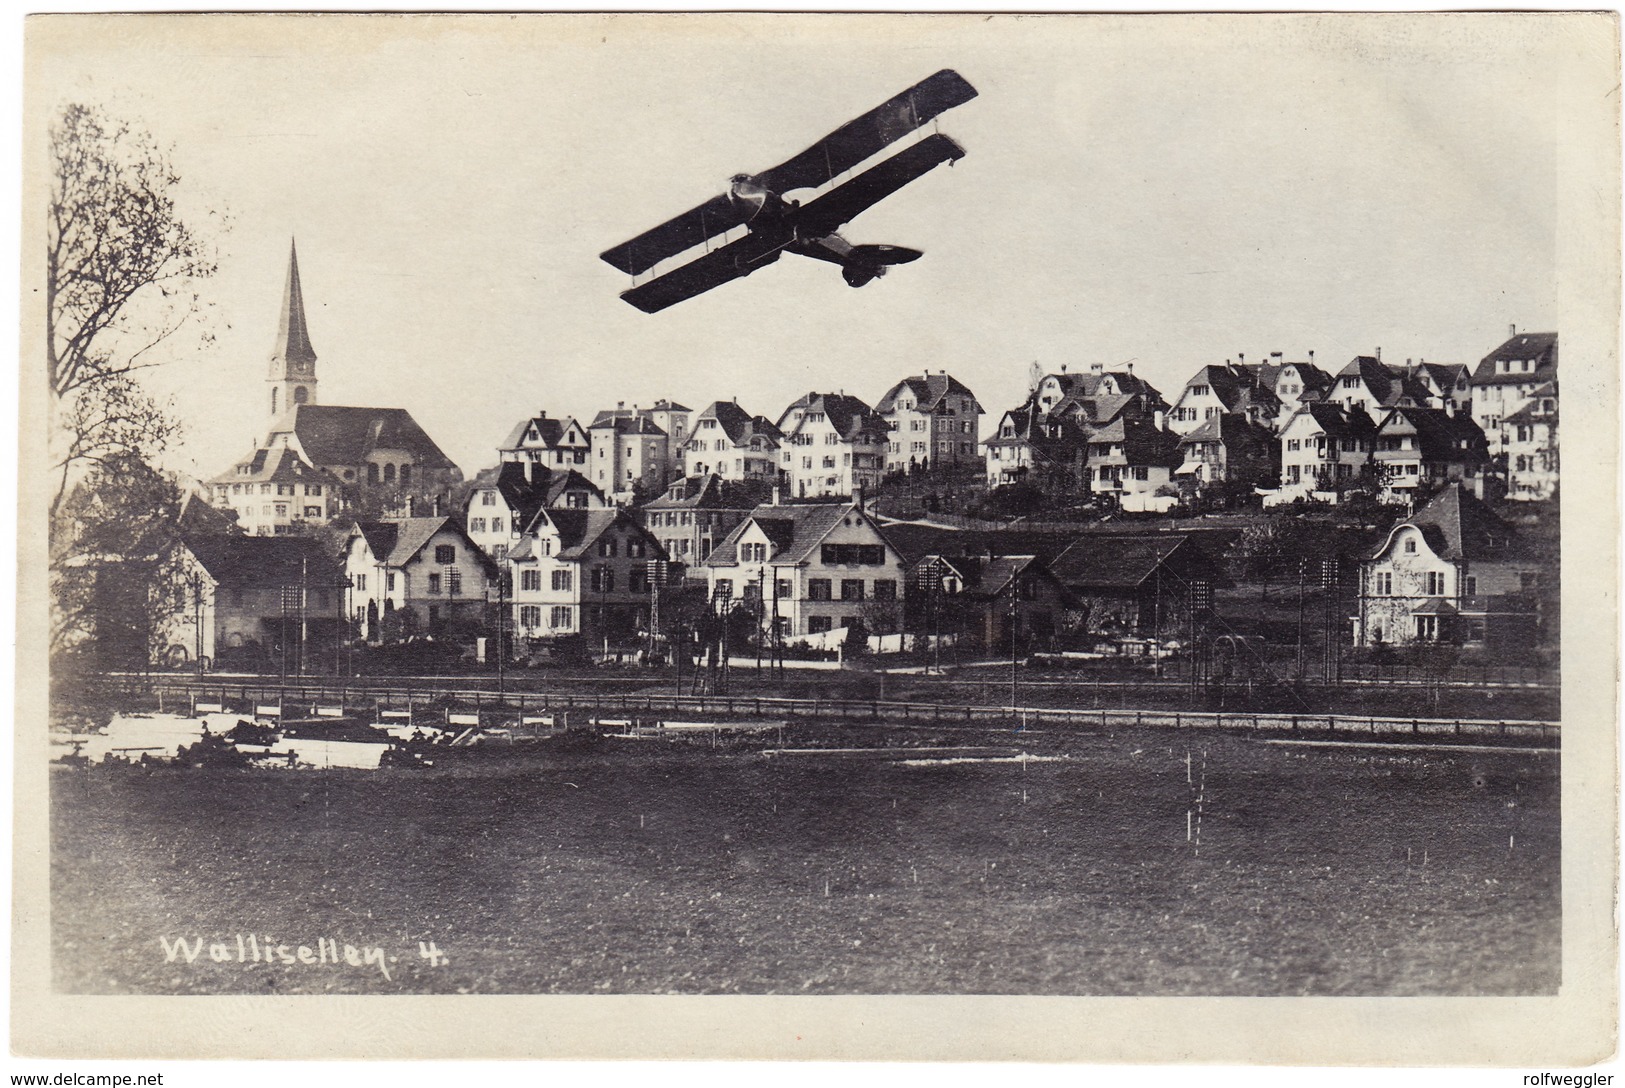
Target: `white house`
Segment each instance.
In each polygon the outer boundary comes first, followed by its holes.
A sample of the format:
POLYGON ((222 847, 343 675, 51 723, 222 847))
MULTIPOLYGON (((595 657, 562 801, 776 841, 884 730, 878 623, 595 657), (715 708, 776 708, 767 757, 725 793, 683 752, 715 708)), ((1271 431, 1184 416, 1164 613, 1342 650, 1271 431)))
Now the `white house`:
POLYGON ((1523 406, 1544 385, 1557 382, 1558 333, 1517 333, 1513 329, 1513 335, 1479 363, 1470 380, 1473 418, 1486 433, 1491 455, 1507 452, 1508 437, 1504 424, 1505 420, 1523 406))
POLYGON ((503 561, 537 511, 544 506, 576 509, 603 508, 610 505, 598 488, 575 470, 553 471, 538 463, 505 461, 476 475, 463 511, 466 529, 471 539, 494 561, 503 561))
POLYGON ((591 442, 586 430, 574 418, 557 419, 549 418, 544 410, 535 416, 523 420, 514 427, 499 450, 500 460, 538 463, 549 468, 586 470, 591 442))
POLYGON ((344 549, 344 566, 350 589, 347 613, 368 641, 416 632, 436 634, 453 622, 477 622, 483 619, 489 591, 498 568, 469 536, 455 517, 414 517, 385 521, 356 522, 352 526, 344 549), (390 617, 397 612, 406 612, 394 631, 390 617))
POLYGON ((781 469, 796 498, 818 498, 854 495, 861 491, 874 492, 884 475, 890 431, 889 424, 859 398, 842 394, 812 392, 791 403, 776 424, 785 437, 781 449, 781 469))
POLYGON ((943 371, 905 378, 890 389, 876 405, 875 412, 888 422, 891 430, 886 453, 887 471, 901 471, 923 466, 942 468, 979 463, 979 425, 983 410, 969 388, 943 371))
POLYGON ((779 480, 779 465, 783 435, 770 419, 749 414, 734 401, 715 401, 700 413, 680 451, 684 477, 715 475, 725 480, 773 482, 779 480))
POLYGON ((1280 431, 1281 452, 1281 482, 1284 489, 1333 491, 1354 485, 1371 461, 1375 440, 1375 424, 1363 410, 1330 403, 1311 403, 1304 406, 1289 419, 1280 431))
POLYGON ((512 586, 511 604, 514 635, 537 640, 584 634, 594 643, 602 640, 624 642, 648 627, 652 585, 662 577, 667 556, 657 539, 623 509, 564 509, 541 507, 517 544, 508 554, 512 586))
POLYGON ((850 627, 862 620, 868 627, 878 611, 901 621, 906 562, 873 519, 855 503, 760 505, 712 552, 705 565, 712 602, 739 601, 758 612, 763 631, 777 630, 786 639, 850 627))

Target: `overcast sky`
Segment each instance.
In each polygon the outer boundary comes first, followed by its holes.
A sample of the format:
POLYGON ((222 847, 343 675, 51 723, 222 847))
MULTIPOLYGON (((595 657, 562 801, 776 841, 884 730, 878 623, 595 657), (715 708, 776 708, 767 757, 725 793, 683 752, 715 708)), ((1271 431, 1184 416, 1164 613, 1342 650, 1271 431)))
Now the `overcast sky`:
POLYGON ((174 466, 212 476, 264 431, 266 385, 290 237, 296 236, 323 403, 406 407, 470 475, 520 417, 539 411, 589 417, 600 408, 670 397, 697 409, 721 397, 773 418, 806 390, 844 390, 873 402, 902 375, 944 368, 969 384, 993 417, 1025 396, 1028 368, 1132 363, 1171 398, 1198 365, 1278 351, 1336 369, 1358 353, 1472 363, 1518 328, 1556 328, 1553 99, 1540 91, 1562 48, 1539 21, 1465 16, 1020 18, 548 17, 481 18, 143 18, 32 29, 33 123, 68 101, 95 101, 172 145, 189 207, 220 245, 220 273, 203 286, 213 305, 213 344, 180 343, 152 383, 175 397, 189 431, 174 466), (721 191, 731 173, 766 169, 935 70, 956 68, 981 94, 939 122, 968 152, 856 219, 846 237, 922 248, 925 257, 858 291, 832 266, 795 257, 653 316, 617 299, 630 282, 596 254, 721 191), (217 231, 204 209, 229 212, 230 230, 217 231))

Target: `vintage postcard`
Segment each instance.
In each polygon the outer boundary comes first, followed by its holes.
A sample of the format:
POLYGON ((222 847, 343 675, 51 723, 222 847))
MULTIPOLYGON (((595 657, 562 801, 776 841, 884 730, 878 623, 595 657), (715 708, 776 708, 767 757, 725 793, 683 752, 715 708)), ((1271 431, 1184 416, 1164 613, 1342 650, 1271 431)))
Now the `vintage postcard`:
POLYGON ((1611 13, 1359 15, 43 15, 26 25, 13 1050, 33 1057, 746 1058, 1578 1066, 1613 1053, 1615 1006, 1619 73, 1611 13))

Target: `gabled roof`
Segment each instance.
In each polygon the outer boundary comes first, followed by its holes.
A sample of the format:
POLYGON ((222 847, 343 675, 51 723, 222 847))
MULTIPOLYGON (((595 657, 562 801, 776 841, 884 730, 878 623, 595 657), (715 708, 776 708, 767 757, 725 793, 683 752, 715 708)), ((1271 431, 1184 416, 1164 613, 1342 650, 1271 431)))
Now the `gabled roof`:
POLYGON ((307 404, 293 407, 289 423, 306 455, 317 465, 353 465, 363 463, 374 450, 396 450, 411 453, 421 469, 429 471, 456 470, 455 466, 406 410, 397 408, 375 408, 307 404))
POLYGON ((1089 440, 1087 430, 1076 423, 1071 417, 1052 412, 1047 414, 1037 407, 1035 394, 1024 405, 1006 412, 1001 418, 993 434, 981 443, 985 446, 1029 446, 1036 453, 1053 459, 1059 457, 1063 458, 1085 451, 1089 440), (1013 426, 1014 434, 1008 437, 1002 433, 1007 420, 1013 426))
POLYGON ((1524 405, 1506 417, 1502 422, 1510 424, 1544 422, 1554 421, 1558 418, 1557 395, 1557 387, 1555 383, 1545 383, 1531 392, 1528 399, 1524 405), (1541 407, 1543 400, 1552 400, 1552 407, 1548 410, 1541 407))
POLYGON ((1315 402, 1305 404, 1282 425, 1280 433, 1284 434, 1288 426, 1300 417, 1307 416, 1313 420, 1326 435, 1333 437, 1373 437, 1376 425, 1360 407, 1348 408, 1333 402, 1315 402))
POLYGON ((1051 409, 1052 414, 1074 418, 1088 425, 1097 425, 1107 423, 1124 415, 1128 409, 1140 404, 1140 394, 1110 394, 1095 396, 1084 396, 1070 394, 1051 409))
POLYGON ((1177 437, 1156 427, 1151 421, 1141 419, 1119 418, 1092 432, 1088 439, 1089 446, 1110 445, 1122 445, 1122 457, 1128 465, 1163 466, 1172 467, 1180 462, 1179 441, 1177 437))
POLYGON ((601 411, 591 424, 588 430, 612 430, 616 436, 637 435, 666 436, 666 431, 644 415, 623 415, 613 411, 601 411))
POLYGON ((1221 413, 1207 419, 1194 430, 1181 438, 1178 443, 1182 446, 1208 442, 1218 442, 1228 447, 1238 447, 1250 444, 1259 446, 1272 439, 1267 430, 1237 413, 1221 413))
MULTIPOLYGON (((1419 460, 1431 462, 1482 462, 1488 460, 1487 440, 1481 428, 1466 414, 1452 415, 1441 409, 1403 407, 1389 410, 1378 427, 1378 435, 1409 434, 1415 436, 1419 460)), ((1385 451, 1378 450, 1381 459, 1385 451)))
POLYGON ((1514 557, 1518 546, 1512 529, 1484 504, 1458 483, 1451 483, 1408 519, 1396 525, 1373 558, 1378 558, 1389 549, 1396 534, 1407 525, 1419 528, 1435 553, 1445 559, 1489 560, 1514 557))
POLYGON ((1217 585, 1226 584, 1222 575, 1203 551, 1185 534, 1155 534, 1115 535, 1093 534, 1080 537, 1051 564, 1051 569, 1065 585, 1076 588, 1136 588, 1155 578, 1160 570, 1170 589, 1182 588, 1187 576, 1201 576, 1217 585))
POLYGON ((701 434, 701 420, 716 419, 719 428, 732 444, 736 445, 746 445, 753 436, 760 435, 777 444, 783 440, 783 432, 771 421, 762 416, 749 414, 734 401, 715 401, 696 418, 694 426, 684 443, 685 448, 695 441, 709 436, 701 434))
POLYGON ((546 448, 554 448, 560 444, 573 421, 570 417, 562 420, 549 417, 544 413, 540 413, 536 416, 521 420, 509 434, 501 449, 506 450, 517 449, 522 447, 530 431, 534 428, 539 442, 546 448))
POLYGON ((1240 411, 1259 404, 1272 409, 1279 403, 1272 386, 1262 385, 1258 371, 1244 365, 1234 366, 1208 365, 1200 368, 1186 383, 1184 392, 1189 392, 1194 386, 1206 385, 1228 413, 1240 411))
POLYGON ((664 557, 665 553, 655 538, 622 510, 613 508, 543 508, 526 528, 521 547, 509 553, 511 558, 522 559, 530 557, 529 541, 545 523, 553 526, 558 533, 560 546, 555 558, 566 560, 581 559, 605 532, 618 524, 636 531, 653 547, 651 558, 664 557))
POLYGON ((804 409, 803 424, 807 413, 822 413, 842 439, 851 440, 862 435, 884 437, 890 433, 890 425, 861 399, 854 396, 838 393, 824 393, 810 392, 790 404, 781 416, 777 427, 782 431, 786 418, 798 407, 804 409))
POLYGON ((1532 381, 1541 382, 1555 380, 1558 363, 1558 334, 1554 332, 1542 333, 1527 333, 1514 335, 1481 360, 1471 379, 1473 385, 1513 384, 1532 381), (1531 371, 1498 374, 1496 364, 1501 361, 1517 362, 1530 361, 1533 365, 1531 371))
POLYGON ((761 524, 762 530, 775 545, 774 563, 798 563, 806 559, 831 530, 849 515, 863 516, 884 542, 890 542, 877 523, 858 512, 853 503, 811 503, 774 506, 770 504, 760 505, 748 516, 716 547, 705 561, 706 566, 737 566, 737 540, 754 524, 761 524))
MULTIPOLYGON (((532 462, 504 461, 477 474, 469 491, 469 504, 477 491, 496 488, 511 511, 516 525, 523 526, 530 522, 541 507, 558 505, 566 493, 573 491, 587 491, 602 499, 602 492, 584 476, 572 469, 560 471, 532 462)), ((472 508, 465 503, 465 514, 472 508)))
POLYGON ((1333 376, 1318 365, 1304 361, 1289 361, 1281 364, 1278 370, 1284 370, 1288 365, 1295 368, 1303 387, 1302 393, 1322 392, 1331 386, 1335 380, 1333 376))
POLYGON ((969 389, 960 381, 945 372, 905 378, 892 387, 874 407, 878 414, 885 415, 896 410, 898 397, 906 390, 914 396, 914 411, 935 412, 947 396, 954 395, 970 398, 975 406, 973 411, 980 413, 982 409, 969 389))
POLYGON ((770 497, 772 485, 769 481, 745 480, 726 480, 714 473, 687 477, 674 482, 661 496, 645 504, 644 508, 655 510, 678 509, 752 509, 764 503, 770 497))
POLYGON ((217 508, 195 492, 190 492, 185 495, 176 517, 176 524, 182 534, 211 535, 228 535, 239 534, 243 531, 230 513, 217 508))
POLYGON ((450 517, 414 517, 377 521, 356 522, 352 532, 363 536, 375 558, 386 566, 400 567, 419 554, 432 538, 445 528, 456 534, 487 567, 493 566, 483 552, 468 536, 458 520, 450 517))
POLYGON ((345 584, 344 574, 337 561, 324 551, 319 540, 311 537, 287 536, 252 536, 240 534, 185 534, 181 541, 219 585, 276 587, 291 586, 327 587, 345 584))
POLYGON ((1009 529, 963 529, 917 522, 886 523, 884 530, 887 539, 910 566, 931 555, 953 557, 957 567, 960 557, 1018 555, 1031 555, 1048 562, 1067 548, 1079 534, 1053 531, 1009 529))
POLYGON ((256 448, 246 460, 239 462, 230 469, 209 481, 213 484, 274 482, 279 483, 300 482, 338 486, 341 482, 328 471, 314 467, 302 458, 296 449, 285 445, 256 448), (245 466, 250 470, 246 473, 239 471, 245 466))

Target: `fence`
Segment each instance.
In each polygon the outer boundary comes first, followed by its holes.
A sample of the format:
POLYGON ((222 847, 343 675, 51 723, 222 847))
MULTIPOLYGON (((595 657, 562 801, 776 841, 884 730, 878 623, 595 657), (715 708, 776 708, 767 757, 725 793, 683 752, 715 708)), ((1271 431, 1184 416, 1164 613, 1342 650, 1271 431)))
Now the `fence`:
POLYGON ((1078 729, 1143 728, 1348 736, 1474 737, 1552 742, 1560 736, 1558 723, 1526 720, 1456 719, 1307 713, 1050 708, 907 702, 879 700, 636 693, 498 693, 476 690, 353 689, 317 683, 291 685, 213 684, 159 677, 145 683, 134 677, 124 680, 124 694, 153 696, 173 707, 216 706, 247 713, 257 706, 274 705, 287 717, 296 716, 287 707, 341 707, 382 719, 404 711, 409 720, 453 719, 498 725, 533 714, 567 712, 620 716, 688 714, 716 718, 827 719, 909 726, 964 727, 995 720, 1029 727, 1056 726, 1078 729))

